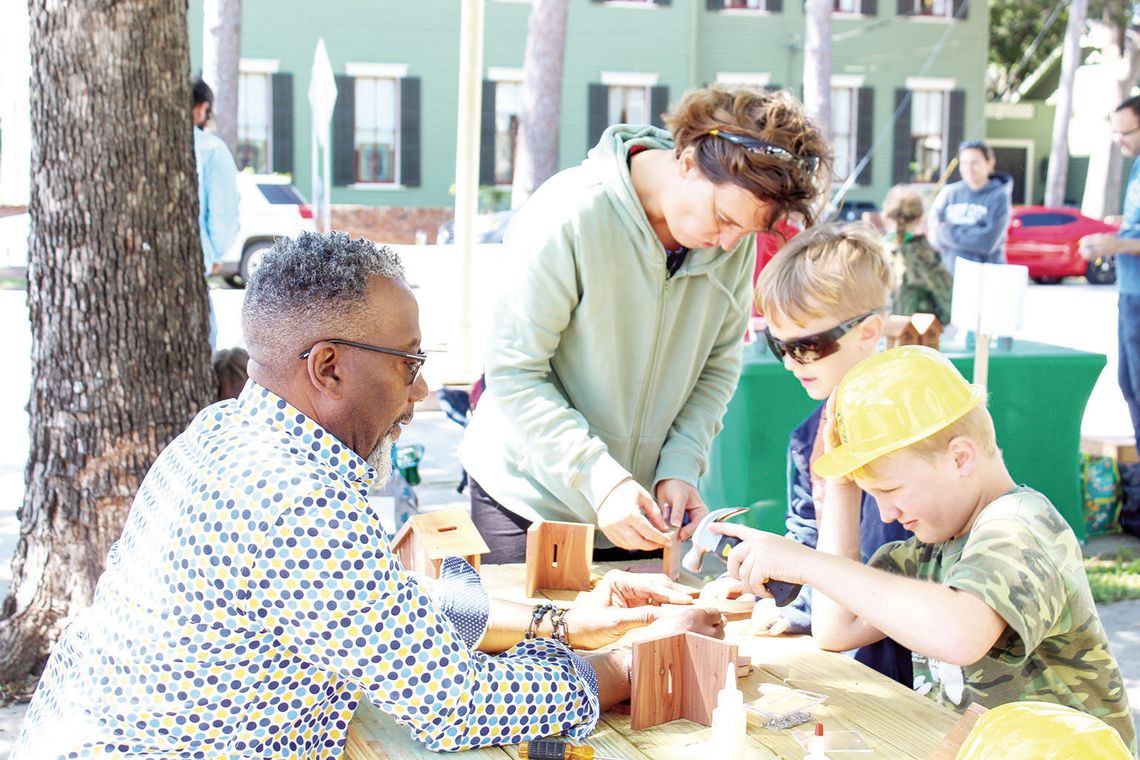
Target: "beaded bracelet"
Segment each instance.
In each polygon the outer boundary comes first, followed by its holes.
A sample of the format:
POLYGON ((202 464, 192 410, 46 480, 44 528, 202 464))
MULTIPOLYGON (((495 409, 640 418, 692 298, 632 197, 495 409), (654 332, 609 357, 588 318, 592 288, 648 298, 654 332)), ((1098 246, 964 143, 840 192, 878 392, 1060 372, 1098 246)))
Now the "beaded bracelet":
POLYGON ((569 641, 568 628, 564 619, 569 609, 554 607, 551 613, 552 637, 568 648, 572 648, 569 641))
POLYGON ((532 640, 538 637, 537 629, 545 615, 555 609, 555 605, 548 603, 543 603, 534 606, 531 619, 527 629, 524 635, 526 640, 532 640))

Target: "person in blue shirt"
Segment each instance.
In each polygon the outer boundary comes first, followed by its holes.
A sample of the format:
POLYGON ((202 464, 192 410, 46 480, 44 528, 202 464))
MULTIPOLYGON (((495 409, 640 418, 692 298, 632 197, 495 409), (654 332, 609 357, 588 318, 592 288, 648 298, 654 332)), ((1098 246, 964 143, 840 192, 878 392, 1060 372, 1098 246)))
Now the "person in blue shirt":
POLYGON ((972 140, 961 143, 958 150, 958 167, 962 180, 944 186, 932 203, 927 219, 927 237, 932 246, 941 252, 944 265, 953 275, 957 258, 962 257, 975 262, 1005 264, 1004 252, 1011 210, 1012 176, 995 171, 996 157, 991 147, 982 141, 972 140))
MULTIPOLYGON (((1118 313, 1118 381, 1129 410, 1138 445, 1140 442, 1140 262, 1137 258, 1140 253, 1140 161, 1134 161, 1126 190, 1121 227, 1116 234, 1100 233, 1087 236, 1080 241, 1080 252, 1087 259, 1109 256, 1114 256, 1119 290, 1118 313)), ((1122 100, 1110 117, 1114 138, 1124 154, 1133 157, 1140 155, 1140 95, 1122 100)))
MULTIPOLYGON (((193 83, 193 98, 192 115, 199 204, 199 223, 205 275, 210 275, 221 260, 223 253, 235 242, 239 229, 239 200, 236 179, 237 170, 232 154, 220 138, 204 129, 213 113, 213 90, 199 77, 193 83)), ((216 335, 216 322, 211 304, 210 315, 210 343, 214 346, 216 335)))

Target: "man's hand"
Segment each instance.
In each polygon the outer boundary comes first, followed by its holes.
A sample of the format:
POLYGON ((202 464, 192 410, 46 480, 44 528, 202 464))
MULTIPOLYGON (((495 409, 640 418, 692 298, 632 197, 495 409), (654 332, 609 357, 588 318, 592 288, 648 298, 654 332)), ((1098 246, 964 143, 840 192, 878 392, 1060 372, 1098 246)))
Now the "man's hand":
POLYGON ((1115 255, 1119 250, 1119 244, 1120 238, 1110 233, 1099 233, 1083 237, 1079 243, 1079 252, 1084 259, 1088 260, 1115 255))
POLYGON ((617 485, 605 498, 597 511, 598 527, 609 540, 619 547, 630 550, 652 550, 666 546, 670 541, 670 536, 665 532, 668 528, 657 505, 647 491, 631 478, 627 478, 617 485))
POLYGON ((708 510, 696 488, 687 482, 677 479, 666 479, 658 483, 655 490, 658 503, 667 517, 669 525, 674 529, 680 529, 680 540, 687 540, 691 537, 701 519, 707 514, 708 510), (689 524, 682 527, 685 513, 689 514, 689 524))
POLYGON ((688 631, 719 639, 724 638, 725 617, 714 608, 697 607, 666 612, 659 616, 655 622, 638 633, 638 638, 645 639, 688 631))
POLYGON ((673 581, 663 574, 634 573, 618 570, 610 570, 592 591, 579 600, 578 606, 606 607, 611 606, 628 608, 646 605, 675 604, 673 605, 692 604, 695 596, 700 592, 696 589, 673 581))
POLYGON ((812 550, 784 537, 730 523, 720 522, 709 527, 713 532, 742 539, 740 543, 730 552, 727 563, 729 575, 740 580, 746 589, 759 597, 768 598, 772 596, 763 585, 772 579, 798 584, 806 583, 801 569, 810 558, 812 550))

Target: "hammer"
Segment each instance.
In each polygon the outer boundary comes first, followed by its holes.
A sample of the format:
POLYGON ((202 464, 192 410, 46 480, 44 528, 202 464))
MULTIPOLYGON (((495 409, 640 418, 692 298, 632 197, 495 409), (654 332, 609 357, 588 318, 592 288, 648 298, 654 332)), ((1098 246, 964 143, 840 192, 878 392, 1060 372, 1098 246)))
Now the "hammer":
MULTIPOLYGON (((745 512, 748 508, 722 508, 711 512, 701 519, 692 537, 692 547, 685 555, 682 561, 682 566, 691 573, 699 573, 706 552, 711 552, 725 560, 733 547, 740 542, 738 538, 716 534, 709 530, 709 526, 745 512)), ((766 590, 773 596, 776 606, 783 607, 795 600, 801 590, 801 585, 777 580, 769 580, 764 585, 766 590)))

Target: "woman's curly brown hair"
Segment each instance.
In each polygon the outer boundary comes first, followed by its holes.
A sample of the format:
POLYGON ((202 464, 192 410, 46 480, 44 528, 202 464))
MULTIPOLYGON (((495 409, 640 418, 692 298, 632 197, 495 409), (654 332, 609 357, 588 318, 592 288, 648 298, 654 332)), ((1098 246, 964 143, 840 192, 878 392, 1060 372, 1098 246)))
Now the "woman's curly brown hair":
POLYGON ((665 115, 665 122, 674 137, 676 156, 693 145, 695 162, 704 176, 714 184, 734 184, 771 206, 770 227, 782 218, 799 216, 807 226, 814 224, 823 197, 831 185, 831 149, 822 132, 807 115, 803 105, 786 91, 763 93, 744 88, 713 85, 685 94, 677 109, 665 115), (779 156, 758 153, 709 133, 714 129, 760 140, 789 152, 796 157, 818 157, 820 165, 813 171, 779 156))

